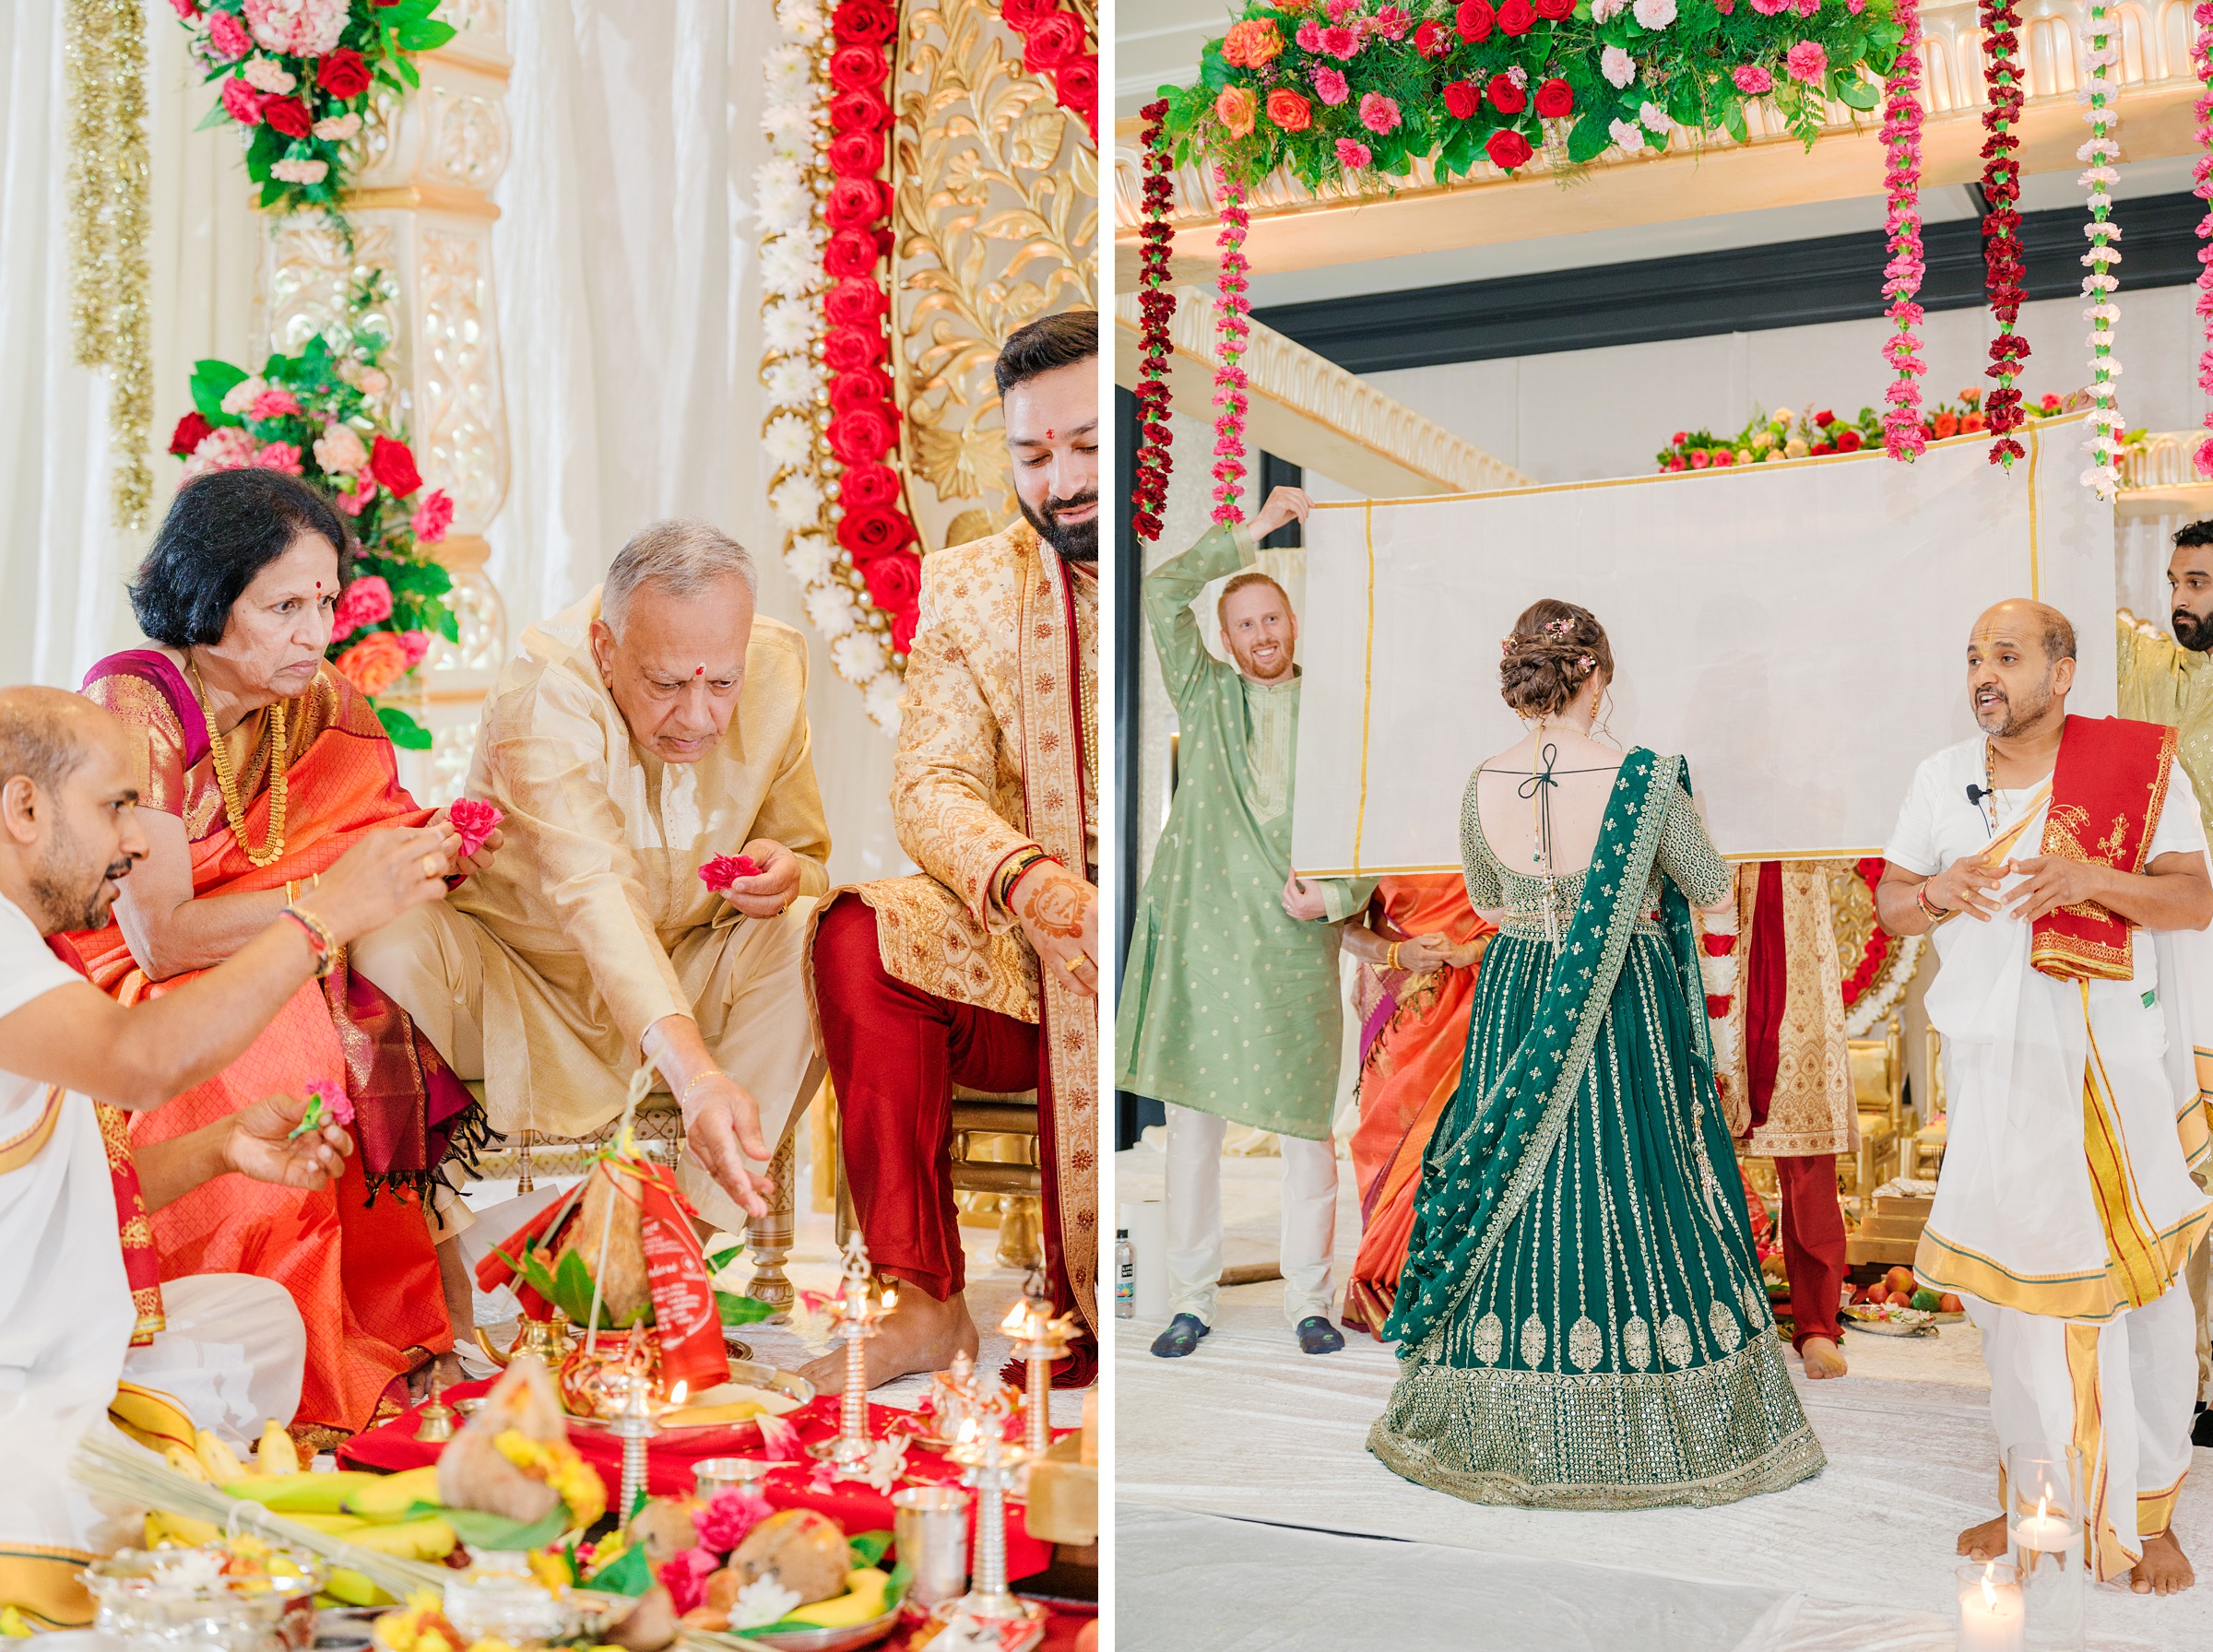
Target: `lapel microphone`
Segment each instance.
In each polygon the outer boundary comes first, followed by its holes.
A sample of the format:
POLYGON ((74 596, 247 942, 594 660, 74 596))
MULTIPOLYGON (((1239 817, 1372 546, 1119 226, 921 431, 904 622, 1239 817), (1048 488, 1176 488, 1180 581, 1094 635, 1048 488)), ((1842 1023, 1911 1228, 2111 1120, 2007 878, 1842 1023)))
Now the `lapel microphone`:
POLYGON ((1968 801, 1974 807, 1980 808, 1983 797, 1994 796, 1994 790, 1970 783, 1965 789, 1968 801))

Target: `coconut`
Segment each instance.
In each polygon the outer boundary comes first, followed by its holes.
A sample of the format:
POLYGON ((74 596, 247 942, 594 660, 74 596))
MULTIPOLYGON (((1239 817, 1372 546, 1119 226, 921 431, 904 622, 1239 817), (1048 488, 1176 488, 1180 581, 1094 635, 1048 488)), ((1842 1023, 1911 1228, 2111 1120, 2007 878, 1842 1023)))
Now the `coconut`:
POLYGON ((617 1184, 621 1174, 604 1161, 589 1175, 575 1218, 567 1224, 560 1252, 575 1251, 599 1288, 603 1327, 621 1324, 650 1304, 649 1280, 643 1242, 643 1209, 633 1189, 617 1184))
POLYGON ((751 1529, 730 1557, 728 1569, 737 1572, 743 1586, 773 1575, 783 1587, 799 1594, 801 1604, 810 1604, 847 1593, 846 1574, 850 1564, 848 1543, 835 1521, 817 1511, 802 1507, 782 1510, 764 1518, 751 1529))
POLYGON ((527 1355, 515 1358, 472 1417, 442 1452, 436 1468, 439 1500, 445 1507, 473 1509, 500 1515, 527 1524, 549 1514, 561 1499, 553 1488, 525 1473, 500 1452, 493 1441, 507 1428, 544 1444, 565 1439, 565 1425, 550 1375, 538 1358, 527 1355))

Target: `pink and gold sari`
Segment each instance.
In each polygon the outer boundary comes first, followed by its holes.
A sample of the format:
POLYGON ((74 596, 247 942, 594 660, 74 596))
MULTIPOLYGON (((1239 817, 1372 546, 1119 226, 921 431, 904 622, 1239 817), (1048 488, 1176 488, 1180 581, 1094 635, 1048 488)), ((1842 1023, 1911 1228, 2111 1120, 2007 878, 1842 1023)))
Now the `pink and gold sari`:
MULTIPOLYGON (((408 1371, 452 1345, 437 1262, 421 1200, 450 1148, 471 1146, 479 1126, 468 1094, 398 1007, 341 963, 325 980, 306 983, 242 1056, 216 1077, 132 1119, 131 1140, 138 1146, 183 1135, 278 1091, 298 1096, 310 1080, 341 1080, 354 1106, 357 1148, 341 1180, 314 1194, 225 1175, 191 1191, 152 1217, 164 1280, 200 1273, 253 1272, 287 1286, 305 1320, 309 1355, 294 1434, 321 1446, 359 1431, 396 1410, 408 1371)), ((182 818, 191 849, 195 898, 280 888, 324 871, 367 832, 429 820, 398 782, 392 748, 369 702, 326 664, 304 694, 287 703, 287 808, 282 856, 268 867, 254 867, 227 820, 201 707, 177 667, 156 651, 134 649, 95 665, 82 691, 128 724, 145 741, 139 805, 182 818)), ((198 972, 150 982, 115 925, 70 938, 94 983, 126 1005, 172 990, 198 972)), ((225 738, 252 844, 267 841, 270 811, 267 713, 253 714, 225 738)))
MULTIPOLYGON (((1342 1316, 1344 1325, 1379 1334, 1391 1309, 1408 1247, 1424 1152, 1440 1114, 1458 1084, 1473 1001, 1477 965, 1421 975, 1362 965, 1358 1004, 1363 1018, 1359 1122, 1349 1143, 1361 1211, 1361 1238, 1342 1316)), ((1439 934, 1460 947, 1496 931, 1471 908, 1460 873, 1384 877, 1374 891, 1389 939, 1439 934)))

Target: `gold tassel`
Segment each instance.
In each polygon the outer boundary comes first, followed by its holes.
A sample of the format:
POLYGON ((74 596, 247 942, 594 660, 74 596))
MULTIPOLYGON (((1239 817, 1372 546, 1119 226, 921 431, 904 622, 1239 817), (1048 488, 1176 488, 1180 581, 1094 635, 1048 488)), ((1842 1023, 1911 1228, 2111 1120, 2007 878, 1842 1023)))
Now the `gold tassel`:
POLYGON ((141 529, 147 523, 152 485, 148 449, 152 407, 149 297, 145 17, 137 0, 66 0, 65 30, 70 124, 68 177, 74 359, 82 366, 109 369, 112 520, 118 528, 141 529))

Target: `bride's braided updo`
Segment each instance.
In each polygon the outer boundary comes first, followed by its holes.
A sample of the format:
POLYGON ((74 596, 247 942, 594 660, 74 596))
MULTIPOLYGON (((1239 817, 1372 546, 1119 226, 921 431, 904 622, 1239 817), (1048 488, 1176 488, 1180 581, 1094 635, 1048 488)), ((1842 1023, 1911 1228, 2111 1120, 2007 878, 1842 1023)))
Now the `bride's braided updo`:
POLYGON ((1501 695, 1509 708, 1523 719, 1556 715, 1573 702, 1595 671, 1611 678, 1615 666, 1604 629, 1585 608, 1553 599, 1542 599, 1524 610, 1503 643, 1500 671, 1501 695))

